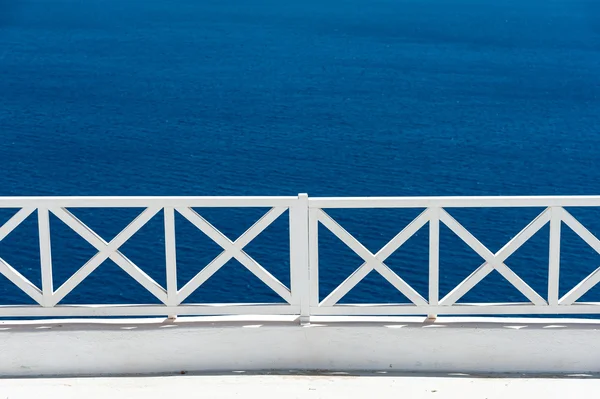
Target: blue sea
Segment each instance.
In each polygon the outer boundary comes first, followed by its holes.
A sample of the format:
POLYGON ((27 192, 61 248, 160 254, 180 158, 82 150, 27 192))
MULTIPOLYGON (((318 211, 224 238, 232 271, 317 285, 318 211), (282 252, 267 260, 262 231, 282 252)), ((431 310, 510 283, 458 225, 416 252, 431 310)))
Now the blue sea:
MULTIPOLYGON (((600 0, 306 0, 302 2, 263 0, 0 0, 0 196, 167 195, 296 195, 304 191, 313 196, 600 195, 600 0)), ((158 301, 111 261, 106 261, 61 303, 154 303, 158 301)), ((498 209, 448 209, 451 214, 494 252, 498 250, 543 209, 498 209)), ((185 302, 278 302, 279 298, 236 261, 231 261, 185 302)), ((333 210, 328 213, 374 253, 422 210, 333 210)), ((179 215, 176 220, 178 276, 180 287, 220 253, 220 248, 179 215)), ((121 248, 123 253, 161 284, 165 282, 163 225, 160 213, 121 248)), ((53 215, 51 222, 55 289, 97 252, 53 215)), ((39 286, 40 280, 37 227, 35 213, 0 243, 0 256, 39 286)), ((246 251, 283 282, 290 284, 287 213, 248 246, 246 251)), ((442 225, 440 257, 440 295, 446 294, 484 261, 442 225)), ((321 299, 363 262, 321 225, 320 232, 321 299)), ((544 297, 547 289, 548 225, 506 261, 508 265, 544 297)), ((562 228, 561 293, 565 293, 600 265, 600 256, 566 227, 562 228)), ((426 227, 388 259, 387 264, 425 296, 427 291, 428 232, 426 227)), ((109 241, 135 217, 141 209, 72 209, 74 214, 109 241)), ((254 223, 267 209, 196 209, 233 240, 254 223)), ((340 302, 407 302, 383 278, 373 272, 340 302)), ((523 296, 494 271, 461 301, 524 301, 523 296)), ((33 303, 0 275, 1 304, 33 303)), ((593 209, 568 209, 593 232, 600 236, 600 212, 593 209)), ((600 302, 600 286, 582 298, 600 302)), ((0 211, 0 224, 14 214, 14 209, 0 211)))

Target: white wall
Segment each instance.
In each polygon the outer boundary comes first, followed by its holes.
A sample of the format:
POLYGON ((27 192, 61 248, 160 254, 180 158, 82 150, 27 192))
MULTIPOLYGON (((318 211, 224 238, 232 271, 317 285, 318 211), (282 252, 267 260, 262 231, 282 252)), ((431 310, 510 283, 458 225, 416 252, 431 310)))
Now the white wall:
POLYGON ((557 373, 600 372, 599 322, 558 319, 546 320, 475 318, 441 318, 432 324, 417 318, 374 319, 354 318, 321 319, 305 328, 287 318, 247 319, 231 318, 178 319, 174 324, 161 320, 98 321, 4 322, 0 322, 0 372, 1 376, 155 373, 204 371, 311 370, 335 370, 449 372, 522 372, 557 373))

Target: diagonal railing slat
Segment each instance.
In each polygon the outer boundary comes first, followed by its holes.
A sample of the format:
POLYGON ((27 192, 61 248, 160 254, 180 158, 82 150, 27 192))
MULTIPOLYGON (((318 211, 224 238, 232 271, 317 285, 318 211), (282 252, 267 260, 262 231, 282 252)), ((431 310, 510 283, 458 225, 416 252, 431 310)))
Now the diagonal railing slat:
POLYGON ((0 242, 17 227, 30 215, 37 209, 34 208, 22 208, 14 215, 0 227, 0 242))
POLYGON ((365 260, 368 264, 373 255, 368 249, 348 232, 332 218, 328 214, 321 210, 318 214, 318 218, 321 223, 347 246, 355 252, 359 256, 365 260))
POLYGON ((39 304, 42 305, 44 304, 44 300, 43 295, 41 290, 10 265, 4 260, 5 259, 0 258, 0 274, 4 275, 11 282, 39 304))
POLYGON ((122 269, 157 298, 164 304, 168 303, 167 291, 151 277, 134 263, 119 251, 118 251, 110 255, 110 259, 114 261, 122 269))
POLYGON ((244 248, 276 220, 284 213, 288 210, 284 207, 275 207, 271 209, 257 221, 237 239, 233 242, 240 250, 244 248))
MULTIPOLYGON (((42 291, 30 281, 9 264, 4 259, 0 258, 0 273, 40 305, 44 305, 46 302, 44 299, 42 291)), ((23 208, 18 211, 1 226, 0 227, 0 242, 7 236, 37 209, 29 207, 27 208, 23 208)))
POLYGON ((364 278, 373 270, 373 266, 369 263, 365 263, 359 267, 326 297, 321 302, 318 306, 332 306, 336 304, 340 300, 353 288, 364 278))
POLYGON ((399 291, 403 294, 412 302, 416 305, 426 306, 428 304, 426 300, 413 288, 404 280, 393 271, 389 267, 383 263, 379 263, 375 265, 375 269, 391 284, 399 291))
POLYGON ((448 213, 444 210, 440 210, 440 220, 447 226, 460 238, 485 260, 491 264, 497 271, 535 305, 547 305, 546 301, 526 283, 509 268, 505 265, 503 260, 499 260, 495 255, 448 213))
POLYGON ((242 249, 255 238, 274 221, 288 209, 284 207, 274 207, 269 211, 234 242, 232 241, 191 208, 177 208, 176 210, 189 221, 220 246, 225 251, 212 261, 206 269, 201 271, 181 289, 178 295, 178 300, 180 303, 192 293, 226 263, 232 258, 236 259, 264 283, 287 302, 291 304, 291 291, 275 277, 257 262, 243 251, 242 249))
POLYGON ((562 209, 562 218, 563 222, 581 238, 593 249, 600 255, 600 240, 568 212, 564 209, 562 209))
POLYGON ((50 209, 56 216, 74 231, 99 251, 96 255, 92 258, 64 283, 54 294, 54 303, 56 304, 61 300, 78 285, 104 261, 110 258, 133 278, 165 304, 167 299, 165 290, 149 276, 118 251, 120 247, 160 211, 160 208, 147 208, 111 241, 107 242, 69 211, 63 208, 50 209))
POLYGON ((261 265, 255 259, 251 257, 245 252, 242 250, 235 256, 238 261, 257 277, 288 303, 292 302, 291 290, 280 281, 272 274, 261 265))
POLYGON ((33 299, 38 305, 0 305, 0 317, 160 315, 225 314, 287 314, 300 316, 301 323, 306 323, 311 315, 426 315, 430 317, 445 314, 549 314, 600 313, 600 303, 581 301, 582 297, 600 283, 600 266, 559 299, 560 278, 566 265, 561 265, 561 227, 563 223, 579 236, 590 247, 600 254, 600 239, 563 207, 600 207, 600 196, 540 197, 417 197, 309 198, 305 193, 295 197, 28 197, 0 198, 0 208, 15 209, 15 213, 0 227, 0 241, 7 237, 33 213, 37 212, 37 230, 39 241, 41 288, 35 285, 5 260, 0 257, 0 274, 18 289, 33 299), (161 304, 65 305, 59 303, 107 259, 111 259, 119 267, 162 302, 161 304), (182 303, 231 259, 238 261, 286 302, 274 304, 246 303, 240 304, 182 303), (332 208, 417 208, 426 209, 374 254, 323 210, 332 208), (498 251, 493 253, 447 211, 451 208, 484 208, 489 207, 546 208, 498 251), (178 280, 175 212, 179 213, 221 247, 223 251, 179 289, 178 280), (285 285, 243 249, 284 213, 289 210, 289 235, 291 288, 285 285), (163 208, 166 287, 162 287, 119 249, 163 208), (318 228, 321 223, 362 259, 362 264, 320 302, 319 292, 319 243, 318 228), (440 223, 444 224, 483 259, 483 263, 439 301, 440 270, 440 223), (547 224, 550 224, 547 298, 543 298, 504 262, 547 224), (51 251, 59 242, 51 227, 50 212, 99 251, 54 291, 53 282, 58 267, 51 251), (428 288, 427 300, 384 262, 425 224, 429 224, 429 268, 421 270, 426 278, 418 288, 428 288), (231 240, 192 209, 205 207, 269 207, 268 211, 239 237, 231 240), (110 241, 106 241, 71 213, 67 208, 122 208, 145 208, 135 219, 110 241), (530 303, 456 303, 495 269, 528 299, 530 303), (340 300, 374 270, 408 299, 409 303, 384 304, 373 301, 362 304, 339 304, 340 300))
MULTIPOLYGON (((585 294, 600 282, 600 268, 599 267, 568 292, 558 301, 559 305, 571 305, 585 294)), ((563 208, 561 216, 563 222, 581 238, 593 249, 600 255, 600 240, 568 212, 563 208)))
POLYGON ((376 255, 377 259, 383 261, 389 257, 429 221, 430 214, 430 210, 428 209, 421 213, 385 245, 381 249, 376 255))
POLYGON ((390 283, 416 305, 424 305, 428 302, 415 290, 387 266, 382 262, 405 242, 428 221, 429 214, 426 210, 382 248, 377 255, 373 254, 348 232, 326 213, 321 210, 318 214, 318 220, 343 242, 365 261, 359 268, 322 301, 321 306, 333 306, 345 295, 361 281, 371 270, 375 269, 390 283))
POLYGON ((563 296, 559 301, 559 305, 571 305, 590 290, 592 288, 600 282, 600 266, 572 289, 563 296))
POLYGON ((226 263, 233 258, 232 254, 224 251, 215 258, 180 289, 177 295, 177 303, 180 304, 203 284, 226 263))
POLYGON ((460 283, 438 302, 443 306, 450 306, 454 304, 473 288, 489 274, 495 269, 492 264, 486 261, 460 283))
MULTIPOLYGON (((494 255, 499 261, 504 261, 517 250, 545 225, 550 219, 549 211, 545 210, 522 230, 502 248, 494 255)), ((455 303, 467 293, 471 289, 491 272, 494 270, 493 265, 486 261, 451 291, 440 301, 440 305, 449 306, 455 303)))

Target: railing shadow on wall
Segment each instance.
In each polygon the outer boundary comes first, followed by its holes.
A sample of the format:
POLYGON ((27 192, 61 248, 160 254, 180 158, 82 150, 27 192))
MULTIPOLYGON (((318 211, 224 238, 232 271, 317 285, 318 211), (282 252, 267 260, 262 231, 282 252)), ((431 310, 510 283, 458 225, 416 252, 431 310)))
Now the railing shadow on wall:
POLYGON ((309 198, 306 193, 293 197, 0 197, 0 208, 13 209, 15 213, 0 228, 0 242, 28 218, 37 215, 41 284, 37 285, 0 257, 0 273, 22 292, 33 300, 35 304, 4 304, 0 298, 0 317, 84 317, 206 315, 297 315, 304 324, 311 316, 400 315, 426 315, 433 318, 439 315, 501 315, 600 314, 600 302, 580 302, 583 295, 600 282, 600 267, 561 296, 559 289, 561 262, 561 231, 565 225, 600 255, 600 240, 565 208, 600 207, 600 196, 506 197, 403 197, 309 198), (158 300, 160 304, 63 304, 62 300, 107 260, 112 261, 158 300), (275 303, 183 303, 228 262, 234 259, 264 283, 280 300, 275 303), (541 212, 498 251, 493 252, 447 211, 453 208, 541 208, 541 212), (377 252, 373 253, 331 216, 332 209, 345 210, 352 208, 424 209, 417 217, 405 226, 377 252), (178 278, 175 215, 183 217, 220 247, 221 252, 180 288, 178 278), (160 284, 121 252, 121 247, 160 212, 163 217, 166 284, 160 284), (93 247, 98 252, 60 285, 54 284, 50 221, 52 214, 93 247), (245 251, 247 246, 286 212, 289 219, 289 264, 290 284, 285 284, 245 251), (319 282, 319 226, 324 227, 360 257, 362 264, 331 292, 323 294, 319 282), (481 265, 445 295, 440 297, 440 226, 445 226, 483 259, 481 265), (547 290, 535 290, 506 264, 506 260, 547 224, 550 230, 547 272, 547 290), (425 225, 428 229, 428 256, 427 293, 421 293, 387 265, 386 260, 425 225), (142 212, 112 240, 105 240, 71 212, 77 208, 143 208, 142 212), (270 209, 236 240, 231 240, 193 208, 232 208, 236 207, 270 209), (519 303, 458 303, 466 294, 493 271, 497 271, 529 301, 519 303), (377 273, 408 299, 408 303, 343 303, 339 302, 371 272, 377 273))

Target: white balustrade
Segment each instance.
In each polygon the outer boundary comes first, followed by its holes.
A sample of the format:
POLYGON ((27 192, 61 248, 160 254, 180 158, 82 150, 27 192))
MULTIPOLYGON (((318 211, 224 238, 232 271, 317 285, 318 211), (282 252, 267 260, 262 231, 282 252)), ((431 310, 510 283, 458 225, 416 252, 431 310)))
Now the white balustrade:
POLYGON ((309 198, 305 193, 293 197, 0 197, 0 208, 14 208, 19 210, 0 228, 0 242, 36 210, 38 219, 41 278, 41 288, 35 285, 0 257, 0 273, 39 305, 5 305, 0 297, 0 317, 99 316, 155 315, 159 316, 235 314, 258 315, 298 315, 303 322, 316 315, 425 315, 432 317, 442 314, 466 315, 485 314, 600 314, 600 303, 578 302, 581 297, 600 282, 600 267, 560 298, 559 292, 561 241, 561 228, 564 223, 600 255, 600 240, 567 211, 564 207, 600 207, 600 196, 540 197, 433 197, 309 198), (162 304, 66 305, 60 302, 108 258, 159 300, 162 304), (377 252, 373 254, 326 212, 332 208, 421 208, 426 209, 377 252), (489 207, 539 207, 545 209, 496 253, 492 252, 445 209, 454 208, 485 208, 489 207), (206 303, 188 304, 182 303, 231 259, 236 259, 280 297, 280 303, 206 303), (164 215, 166 288, 162 286, 120 252, 120 247, 162 210, 164 215), (181 288, 177 284, 177 262, 175 212, 180 214, 222 248, 222 252, 181 288), (287 210, 289 214, 289 231, 291 288, 287 286, 244 251, 245 247, 287 210), (49 214, 54 215, 99 251, 59 287, 54 288, 49 214), (319 292, 318 224, 323 225, 361 258, 363 263, 336 288, 321 300, 319 292), (445 225, 483 259, 483 263, 444 297, 439 298, 439 262, 440 224, 445 225), (548 277, 548 292, 538 293, 505 264, 506 260, 546 224, 550 225, 548 277), (423 296, 384 262, 418 231, 429 224, 429 261, 427 298, 423 296), (196 211, 194 207, 266 207, 271 209, 234 242, 230 240, 196 211), (145 208, 143 212, 108 243, 70 212, 69 208, 121 208, 125 207, 145 208), (378 273, 411 302, 401 304, 339 304, 340 300, 371 272, 378 273), (494 269, 530 301, 523 303, 457 303, 474 287, 494 269))

